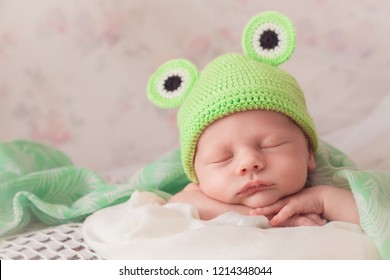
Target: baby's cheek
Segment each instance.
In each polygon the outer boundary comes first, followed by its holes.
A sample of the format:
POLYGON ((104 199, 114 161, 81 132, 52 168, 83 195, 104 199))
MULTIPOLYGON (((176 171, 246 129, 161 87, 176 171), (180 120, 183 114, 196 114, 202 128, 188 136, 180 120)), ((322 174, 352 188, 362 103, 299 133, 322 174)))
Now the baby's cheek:
POLYGON ((225 202, 229 202, 226 199, 228 195, 229 192, 226 180, 225 180, 223 175, 219 174, 215 174, 207 177, 207 180, 205 177, 202 179, 205 179, 200 186, 201 190, 208 196, 211 198, 219 200, 225 202))

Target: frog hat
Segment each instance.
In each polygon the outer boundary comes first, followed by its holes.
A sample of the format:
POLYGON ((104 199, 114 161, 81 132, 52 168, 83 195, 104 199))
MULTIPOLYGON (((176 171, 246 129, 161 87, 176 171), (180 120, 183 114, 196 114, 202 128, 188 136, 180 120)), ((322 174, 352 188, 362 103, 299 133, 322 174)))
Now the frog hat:
POLYGON ((182 162, 186 173, 190 180, 197 181, 193 163, 198 139, 202 133, 211 123, 228 115, 242 111, 259 109, 279 112, 291 118, 302 130, 309 140, 314 152, 318 146, 318 139, 314 123, 307 111, 304 95, 296 80, 288 73, 276 66, 289 59, 295 49, 295 30, 293 25, 287 17, 277 12, 263 12, 252 18, 244 29, 242 39, 243 54, 232 53, 219 56, 208 64, 201 73, 189 60, 180 59, 168 61, 157 69, 148 81, 147 90, 149 100, 158 107, 165 108, 172 108, 180 106, 177 117, 180 137, 182 162))

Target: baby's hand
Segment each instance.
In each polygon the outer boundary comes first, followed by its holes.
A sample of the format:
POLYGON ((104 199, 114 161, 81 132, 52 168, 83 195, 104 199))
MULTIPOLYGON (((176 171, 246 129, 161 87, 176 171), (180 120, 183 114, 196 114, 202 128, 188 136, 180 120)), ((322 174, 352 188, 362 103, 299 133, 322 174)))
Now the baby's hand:
POLYGON ((250 215, 263 215, 270 219, 270 226, 283 226, 287 227, 298 226, 322 226, 326 224, 326 220, 322 218, 323 209, 322 200, 317 195, 315 189, 308 188, 298 193, 287 197, 280 200, 271 205, 255 209, 250 211, 250 215))
POLYGON ((270 224, 273 226, 282 227, 287 227, 308 226, 322 226, 326 224, 327 223, 326 219, 323 219, 320 215, 316 214, 307 214, 303 215, 295 215, 290 217, 286 220, 285 221, 280 223, 281 224, 275 224, 275 222, 271 220, 270 224))

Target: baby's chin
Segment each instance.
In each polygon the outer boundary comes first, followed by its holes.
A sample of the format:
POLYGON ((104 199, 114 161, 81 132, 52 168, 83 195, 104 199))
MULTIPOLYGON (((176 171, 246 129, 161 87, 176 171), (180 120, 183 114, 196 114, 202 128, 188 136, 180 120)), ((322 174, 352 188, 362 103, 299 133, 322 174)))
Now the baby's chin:
POLYGON ((245 200, 241 203, 251 208, 259 208, 271 205, 280 199, 280 197, 279 196, 275 196, 261 195, 258 194, 245 198, 245 200))

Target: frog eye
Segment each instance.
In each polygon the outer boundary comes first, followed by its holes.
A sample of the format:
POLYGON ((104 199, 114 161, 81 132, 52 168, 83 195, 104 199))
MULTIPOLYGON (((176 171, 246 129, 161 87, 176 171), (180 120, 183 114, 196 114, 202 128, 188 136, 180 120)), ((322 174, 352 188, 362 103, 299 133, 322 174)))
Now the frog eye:
POLYGON ((196 67, 189 61, 182 59, 178 59, 169 61, 159 67, 150 78, 148 82, 147 91, 148 97, 151 102, 157 106, 163 108, 173 108, 179 106, 185 98, 198 78, 199 73, 196 67))
POLYGON ((290 58, 295 49, 295 38, 296 36, 295 29, 291 21, 284 15, 277 12, 271 12, 264 12, 259 14, 251 19, 244 29, 242 41, 243 49, 245 54, 255 59, 274 66, 281 64, 290 58))

